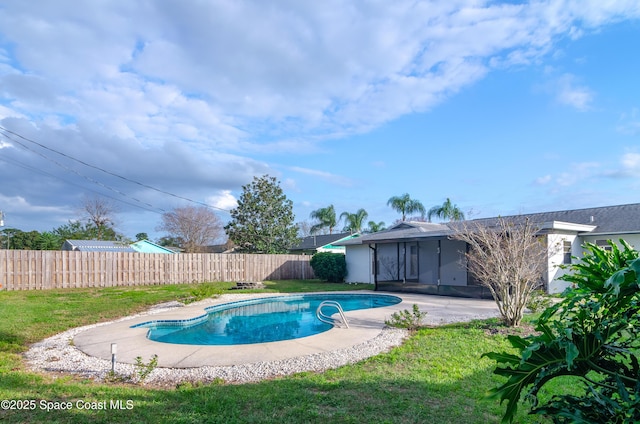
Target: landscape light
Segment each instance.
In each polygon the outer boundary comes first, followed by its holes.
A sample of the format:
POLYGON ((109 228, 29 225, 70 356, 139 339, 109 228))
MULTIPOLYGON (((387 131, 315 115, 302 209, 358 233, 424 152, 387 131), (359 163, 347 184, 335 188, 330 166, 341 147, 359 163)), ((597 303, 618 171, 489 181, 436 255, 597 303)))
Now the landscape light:
POLYGON ((115 367, 117 348, 117 343, 111 343, 112 367, 112 373, 115 373, 115 367))

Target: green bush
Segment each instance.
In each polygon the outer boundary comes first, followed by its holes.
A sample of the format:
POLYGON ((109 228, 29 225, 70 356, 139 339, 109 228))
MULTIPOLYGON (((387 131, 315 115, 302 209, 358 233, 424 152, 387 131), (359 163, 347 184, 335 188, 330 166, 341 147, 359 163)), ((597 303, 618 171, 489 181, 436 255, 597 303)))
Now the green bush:
POLYGON ((216 298, 221 295, 225 290, 218 285, 210 283, 200 283, 193 289, 191 291, 192 298, 185 301, 185 303, 189 303, 199 301, 208 298, 216 298))
POLYGON ((504 384, 492 390, 493 395, 508 403, 503 422, 512 422, 519 401, 523 398, 531 402, 530 413, 548 416, 556 423, 639 423, 640 419, 640 262, 637 251, 621 240, 624 250, 611 243, 611 251, 589 243, 584 246, 587 252, 581 263, 570 266, 573 272, 564 276, 564 280, 572 282, 576 286, 565 293, 565 299, 545 310, 536 323, 538 334, 526 337, 508 336, 509 341, 519 354, 490 352, 483 354, 500 364, 493 372, 508 379, 504 384), (549 399, 537 396, 543 386, 557 377, 572 378, 577 393, 555 395, 549 399))
POLYGON ((135 366, 139 381, 142 382, 155 370, 158 364, 158 355, 154 354, 148 363, 144 362, 141 356, 137 356, 135 359, 135 366))
POLYGON ((343 282, 347 274, 346 260, 344 255, 327 252, 321 252, 313 255, 310 264, 317 278, 327 281, 336 283, 343 282))
POLYGON ((426 311, 420 311, 417 304, 413 304, 412 311, 406 310, 396 312, 391 315, 391 319, 385 320, 385 324, 389 326, 400 328, 405 328, 411 331, 417 330, 422 326, 424 318, 426 317, 427 313, 426 311))
POLYGON ((552 305, 552 302, 549 296, 545 294, 544 290, 535 290, 532 294, 529 300, 526 305, 529 310, 533 313, 537 313, 538 312, 546 309, 552 305))

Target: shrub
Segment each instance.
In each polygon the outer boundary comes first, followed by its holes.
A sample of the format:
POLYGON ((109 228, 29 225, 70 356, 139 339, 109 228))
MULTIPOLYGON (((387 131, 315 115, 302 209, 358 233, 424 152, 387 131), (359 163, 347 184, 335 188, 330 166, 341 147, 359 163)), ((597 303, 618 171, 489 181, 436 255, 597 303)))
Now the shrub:
POLYGON ((395 327, 400 328, 405 328, 411 331, 417 330, 422 326, 423 320, 427 313, 426 311, 420 311, 417 304, 413 304, 412 311, 406 310, 395 312, 391 315, 391 319, 384 321, 386 325, 395 327))
POLYGON ((208 298, 216 298, 224 292, 222 288, 214 284, 210 283, 200 283, 193 289, 191 291, 192 298, 185 301, 185 303, 189 303, 202 300, 208 298))
POLYGON ((158 357, 155 353, 151 358, 148 363, 144 362, 141 356, 135 357, 135 367, 139 382, 143 382, 156 368, 158 363, 158 357))
POLYGON ((526 306, 533 314, 546 309, 552 305, 551 299, 541 290, 535 290, 532 294, 528 301, 526 306))
POLYGON ((323 280, 336 283, 343 282, 347 274, 346 260, 344 255, 327 252, 320 252, 313 255, 310 264, 316 276, 317 277, 323 280))
POLYGON ((585 423, 600 422, 631 423, 640 422, 640 261, 637 252, 623 242, 624 252, 613 246, 611 252, 592 244, 585 244, 588 253, 581 263, 571 266, 574 274, 567 274, 563 279, 575 283, 576 287, 567 291, 563 301, 545 310, 535 325, 540 334, 526 337, 509 336, 509 342, 520 354, 490 352, 483 354, 500 364, 493 372, 508 379, 504 384, 492 390, 493 395, 508 403, 503 421, 512 421, 522 394, 533 404, 530 413, 549 416, 555 423, 574 422, 585 423), (545 401, 537 395, 546 383, 560 376, 571 376, 576 382, 576 393, 556 395, 545 401))
POLYGON ((479 283, 490 291, 500 314, 506 325, 516 327, 520 325, 527 302, 531 294, 539 286, 540 276, 547 267, 549 251, 556 248, 543 243, 537 235, 541 229, 527 218, 517 219, 498 218, 496 225, 489 225, 476 221, 464 221, 457 225, 451 238, 467 243, 469 250, 465 253, 466 267, 479 283))

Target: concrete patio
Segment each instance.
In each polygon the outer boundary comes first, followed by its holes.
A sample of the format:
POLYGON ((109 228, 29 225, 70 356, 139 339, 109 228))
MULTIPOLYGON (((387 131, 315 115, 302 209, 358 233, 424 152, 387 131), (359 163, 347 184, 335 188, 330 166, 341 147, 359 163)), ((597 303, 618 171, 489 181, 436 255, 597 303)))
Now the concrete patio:
POLYGON ((77 334, 73 340, 74 345, 87 355, 111 361, 111 343, 117 343, 117 362, 133 364, 138 356, 147 359, 154 355, 158 355, 158 366, 170 368, 189 368, 207 366, 229 366, 259 362, 275 361, 347 348, 363 343, 376 337, 381 333, 387 319, 396 311, 411 310, 414 304, 428 313, 424 322, 431 325, 497 316, 498 312, 494 301, 436 296, 359 291, 354 293, 368 293, 385 294, 400 297, 402 302, 393 306, 345 312, 350 328, 334 328, 320 334, 292 340, 255 344, 223 346, 182 345, 157 342, 146 339, 148 328, 129 328, 133 325, 153 320, 188 319, 203 315, 205 307, 246 299, 279 296, 284 294, 226 294, 217 299, 212 299, 192 305, 164 310, 155 313, 136 316, 88 329, 77 334))

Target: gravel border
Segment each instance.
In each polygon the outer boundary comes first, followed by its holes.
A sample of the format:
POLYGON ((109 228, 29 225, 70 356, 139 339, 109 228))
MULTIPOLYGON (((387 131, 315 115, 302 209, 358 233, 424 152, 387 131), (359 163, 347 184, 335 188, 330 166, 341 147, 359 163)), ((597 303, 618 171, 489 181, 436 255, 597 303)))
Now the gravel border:
MULTIPOLYGON (((205 366, 193 368, 173 368, 157 367, 145 377, 144 383, 165 387, 170 387, 187 382, 195 384, 216 382, 237 383, 253 382, 308 371, 319 372, 354 363, 387 351, 403 342, 409 333, 404 329, 386 327, 375 337, 367 341, 350 347, 329 352, 323 352, 281 360, 258 362, 227 366, 205 366)), ((92 328, 168 311, 185 305, 175 301, 154 306, 145 312, 111 321, 71 329, 34 344, 24 355, 27 365, 31 370, 51 373, 72 374, 98 381, 114 380, 111 374, 111 361, 87 355, 73 345, 73 339, 79 333, 92 328)), ((481 319, 499 315, 496 309, 485 314, 463 315, 450 314, 445 307, 438 307, 429 312, 424 321, 425 325, 437 325, 481 319)), ((139 373, 136 365, 116 362, 115 371, 117 381, 139 383, 139 373)), ((254 297, 256 294, 242 294, 230 295, 226 294, 214 299, 208 299, 188 305, 193 306, 200 305, 209 306, 215 303, 254 297)))
MULTIPOLYGON (((167 368, 157 367, 145 378, 144 383, 162 386, 174 386, 183 382, 200 383, 208 383, 221 380, 227 383, 242 383, 258 381, 305 371, 318 372, 357 362, 389 350, 393 347, 400 345, 408 335, 407 330, 385 327, 378 336, 363 343, 335 351, 318 353, 270 362, 258 362, 229 366, 206 366, 194 368, 167 368)), ((68 373, 100 381, 110 380, 111 362, 107 360, 90 356, 81 351, 73 345, 73 339, 79 333, 88 329, 167 311, 184 305, 177 302, 171 302, 166 304, 158 305, 143 313, 108 322, 90 325, 71 329, 34 344, 24 355, 29 368, 34 371, 57 373, 68 373)), ((135 365, 116 362, 115 373, 118 379, 122 381, 139 382, 139 373, 135 365)), ((202 302, 210 305, 211 300, 202 302)))

